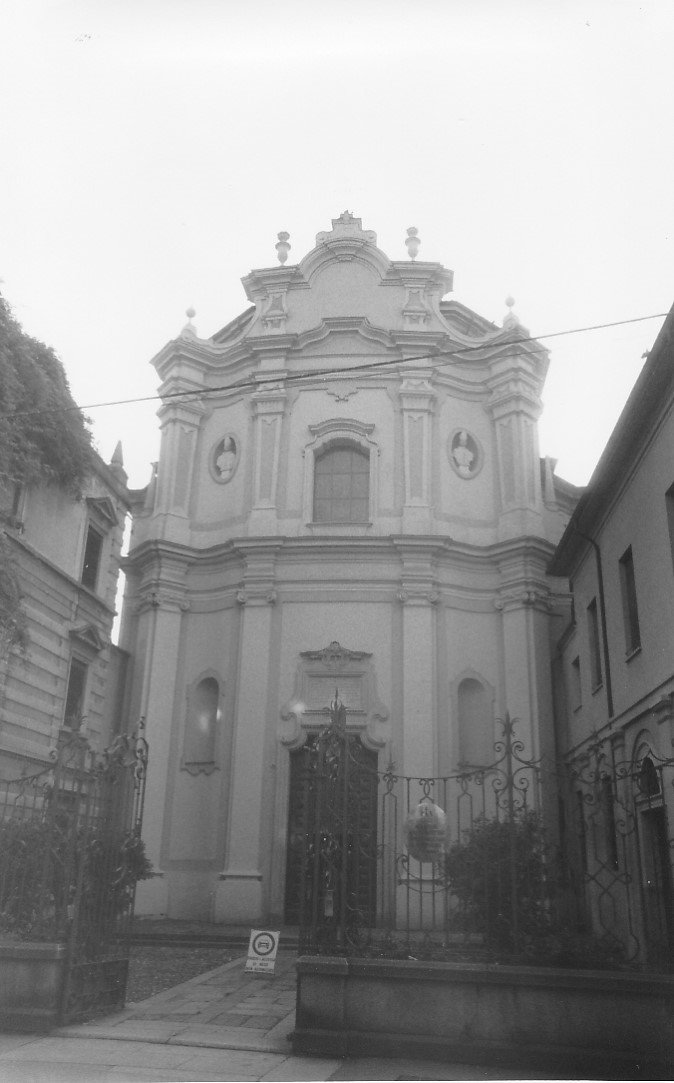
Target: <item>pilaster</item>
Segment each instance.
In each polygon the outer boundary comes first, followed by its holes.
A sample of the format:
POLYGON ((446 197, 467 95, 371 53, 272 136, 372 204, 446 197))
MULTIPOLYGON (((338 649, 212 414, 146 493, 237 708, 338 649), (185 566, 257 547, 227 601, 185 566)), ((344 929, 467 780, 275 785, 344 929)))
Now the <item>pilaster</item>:
POLYGON ((184 587, 186 567, 171 561, 171 566, 146 578, 137 603, 139 630, 138 639, 147 641, 142 681, 141 714, 145 719, 145 731, 151 758, 147 776, 143 824, 143 836, 148 856, 154 868, 154 877, 138 884, 136 907, 138 913, 166 914, 168 910, 168 887, 162 866, 164 857, 163 837, 167 818, 167 784, 179 657, 181 622, 189 607, 184 587))
POLYGON ((437 760, 436 630, 438 595, 435 584, 432 549, 427 546, 399 541, 398 546, 402 562, 401 578, 397 598, 402 610, 403 688, 402 716, 404 720, 403 743, 403 758, 399 768, 405 775, 426 776, 433 774, 437 760))
POLYGON ((272 644, 273 608, 276 602, 274 565, 277 545, 258 546, 241 543, 245 562, 243 584, 237 596, 241 611, 237 700, 235 710, 232 758, 236 766, 232 781, 226 865, 219 879, 214 902, 215 922, 238 923, 262 919, 264 908, 263 900, 262 841, 263 805, 267 797, 264 791, 265 736, 268 724, 269 681, 272 644))
POLYGON ((407 371, 399 392, 402 415, 403 438, 404 478, 405 485, 402 528, 405 533, 428 533, 431 528, 431 448, 432 422, 435 393, 431 383, 431 370, 416 370, 412 372, 407 371))
POLYGON ((542 380, 538 367, 537 355, 529 353, 520 344, 512 343, 491 363, 488 383, 491 393, 490 408, 495 428, 500 504, 500 533, 502 538, 531 533, 542 533, 541 517, 542 504, 537 423, 542 407, 540 396, 542 380))
POLYGON ((163 521, 163 537, 178 542, 187 542, 189 538, 189 501, 199 425, 204 412, 204 405, 200 399, 190 397, 183 399, 173 399, 165 402, 158 412, 161 424, 161 446, 154 511, 163 521))
POLYGON ((282 382, 285 373, 278 373, 280 382, 255 393, 251 401, 254 423, 254 445, 255 451, 253 507, 250 514, 249 533, 255 535, 277 533, 277 488, 282 430, 287 394, 282 382))

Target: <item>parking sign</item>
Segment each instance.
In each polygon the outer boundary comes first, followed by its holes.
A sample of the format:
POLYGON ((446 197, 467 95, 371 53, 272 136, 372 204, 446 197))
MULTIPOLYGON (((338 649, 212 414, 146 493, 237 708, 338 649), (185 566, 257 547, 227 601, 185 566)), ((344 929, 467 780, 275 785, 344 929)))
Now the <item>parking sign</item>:
POLYGON ((274 973, 276 957, 280 935, 278 931, 251 930, 249 944, 247 960, 245 968, 246 972, 257 972, 274 973))

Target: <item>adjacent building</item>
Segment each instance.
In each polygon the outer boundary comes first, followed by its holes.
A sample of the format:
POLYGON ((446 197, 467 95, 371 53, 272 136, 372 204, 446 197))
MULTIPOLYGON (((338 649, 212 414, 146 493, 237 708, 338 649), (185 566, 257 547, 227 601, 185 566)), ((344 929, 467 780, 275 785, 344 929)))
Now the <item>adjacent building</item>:
POLYGON ((160 457, 148 489, 135 494, 121 644, 133 659, 126 714, 145 718, 151 753, 143 833, 157 875, 139 887, 136 912, 231 922, 291 919, 297 838, 302 829, 301 750, 326 720, 336 686, 346 707, 347 729, 360 737, 369 763, 413 775, 441 775, 466 764, 492 763, 497 716, 516 714, 527 752, 536 757, 554 749, 550 652, 568 618, 566 585, 550 579, 547 568, 579 493, 539 457, 537 425, 549 355, 509 311, 499 327, 450 297, 453 273, 437 263, 420 261, 417 229, 407 230, 407 258, 392 262, 377 246, 375 234, 345 211, 299 263, 288 263, 289 234, 278 234, 276 265, 252 271, 242 280, 250 306, 210 338, 200 339, 192 322, 154 358, 162 397, 160 457))
POLYGON ((126 655, 111 643, 124 528, 130 505, 120 446, 108 466, 96 455, 81 499, 74 498, 55 485, 8 486, 0 492, 0 527, 5 535, 7 550, 18 578, 26 620, 26 650, 12 650, 0 660, 0 778, 11 779, 43 768, 63 734, 76 730, 86 735, 93 747, 102 750, 121 726, 121 702, 126 655))
POLYGON ((592 925, 602 935, 614 935, 633 957, 661 959, 674 942, 671 863, 674 767, 672 742, 674 730, 674 310, 668 315, 593 475, 568 524, 549 569, 552 575, 570 579, 573 598, 573 617, 559 640, 555 659, 558 750, 566 771, 567 842, 584 886, 592 925))

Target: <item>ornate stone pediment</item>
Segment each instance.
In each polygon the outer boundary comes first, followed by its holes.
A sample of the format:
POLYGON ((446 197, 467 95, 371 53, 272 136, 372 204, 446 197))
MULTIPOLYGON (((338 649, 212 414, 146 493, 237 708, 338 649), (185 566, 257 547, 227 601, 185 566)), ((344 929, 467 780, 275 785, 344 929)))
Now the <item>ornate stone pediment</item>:
POLYGON ((337 641, 333 641, 326 647, 317 651, 301 652, 300 657, 310 662, 318 663, 322 666, 336 673, 341 672, 346 665, 355 662, 361 662, 365 659, 371 658, 371 654, 364 652, 355 652, 342 647, 337 641))
POLYGON ((103 637, 98 629, 93 623, 82 622, 75 625, 70 629, 69 634, 70 638, 87 651, 97 653, 107 646, 107 640, 103 637))
POLYGON ((278 740, 287 747, 298 748, 306 741, 308 733, 324 727, 329 721, 329 705, 336 697, 346 706, 347 732, 360 733, 364 744, 375 751, 385 745, 389 737, 388 708, 378 700, 375 671, 371 654, 366 651, 351 651, 334 640, 326 646, 316 651, 301 651, 296 673, 294 694, 281 710, 281 724, 278 728, 278 740))
POLYGON ((107 530, 113 526, 117 525, 118 521, 117 514, 113 503, 111 499, 107 497, 96 498, 92 497, 87 497, 86 502, 89 509, 107 530))
POLYGON ((360 734, 365 744, 375 750, 384 746, 388 738, 388 710, 377 697, 376 678, 371 653, 347 649, 335 640, 321 649, 301 652, 296 674, 293 695, 280 711, 281 722, 278 733, 281 743, 290 747, 298 747, 303 744, 308 733, 328 725, 330 715, 329 705, 336 694, 345 706, 347 731, 360 734))

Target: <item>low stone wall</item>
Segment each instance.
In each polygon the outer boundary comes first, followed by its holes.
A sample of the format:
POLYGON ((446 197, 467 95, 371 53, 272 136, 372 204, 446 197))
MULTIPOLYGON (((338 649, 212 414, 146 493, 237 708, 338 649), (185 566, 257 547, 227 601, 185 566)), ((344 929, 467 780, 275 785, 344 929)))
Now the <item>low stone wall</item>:
POLYGON ((298 959, 297 1007, 293 1051, 310 1054, 416 1056, 470 1063, 526 1066, 585 1074, 595 1069, 633 1071, 666 1070, 674 1067, 674 977, 608 972, 394 960, 378 960, 307 956, 298 959))
POLYGON ((47 943, 14 942, 0 945, 0 1028, 4 1031, 45 1031, 58 1024, 59 1008, 66 954, 66 945, 59 943, 47 943))

